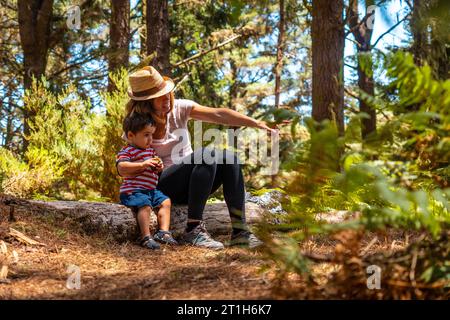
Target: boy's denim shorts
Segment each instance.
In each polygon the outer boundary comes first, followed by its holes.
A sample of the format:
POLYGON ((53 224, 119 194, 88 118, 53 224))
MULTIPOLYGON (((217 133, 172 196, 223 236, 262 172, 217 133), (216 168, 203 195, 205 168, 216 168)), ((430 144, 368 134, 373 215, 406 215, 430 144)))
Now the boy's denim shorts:
POLYGON ((131 193, 121 193, 120 198, 121 204, 131 208, 136 211, 141 208, 145 206, 149 206, 153 208, 160 206, 162 202, 170 198, 157 189, 149 190, 140 189, 134 191, 131 193))

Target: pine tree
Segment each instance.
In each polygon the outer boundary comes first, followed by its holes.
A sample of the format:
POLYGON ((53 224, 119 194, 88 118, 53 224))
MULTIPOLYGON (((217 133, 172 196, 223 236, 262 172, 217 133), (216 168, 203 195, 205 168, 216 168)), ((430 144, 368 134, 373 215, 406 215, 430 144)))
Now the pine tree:
POLYGON ((334 120, 341 134, 344 130, 344 118, 343 114, 344 104, 343 65, 344 45, 343 3, 343 0, 330 1, 326 0, 313 0, 312 5, 312 62, 313 66, 312 87, 312 115, 315 120, 320 122, 325 119, 334 120))

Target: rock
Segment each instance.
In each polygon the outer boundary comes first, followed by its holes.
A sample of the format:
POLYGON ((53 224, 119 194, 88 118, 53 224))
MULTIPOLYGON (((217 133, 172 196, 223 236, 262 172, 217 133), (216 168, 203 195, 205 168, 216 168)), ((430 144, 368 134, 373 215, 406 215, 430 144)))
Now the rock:
POLYGON ((277 190, 271 190, 259 196, 250 195, 252 194, 246 192, 246 201, 254 203, 265 209, 269 212, 273 214, 285 214, 286 212, 282 207, 281 202, 285 196, 283 193, 277 190))
POLYGON ((336 224, 358 218, 358 217, 360 213, 359 212, 355 212, 343 210, 334 210, 328 212, 316 214, 315 219, 319 221, 323 221, 330 224, 336 224))

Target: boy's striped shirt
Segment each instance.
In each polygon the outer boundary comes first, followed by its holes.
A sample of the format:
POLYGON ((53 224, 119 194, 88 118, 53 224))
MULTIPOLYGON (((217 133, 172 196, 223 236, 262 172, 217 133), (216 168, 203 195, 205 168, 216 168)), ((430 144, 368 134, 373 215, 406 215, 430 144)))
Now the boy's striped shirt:
MULTIPOLYGON (((139 175, 135 177, 124 177, 122 185, 120 187, 120 193, 131 193, 138 189, 152 190, 156 188, 158 181, 158 174, 154 170, 149 167, 144 172, 139 175)), ((144 149, 140 149, 135 147, 131 145, 127 145, 121 149, 117 155, 116 161, 116 165, 120 162, 126 161, 129 162, 142 162, 146 160, 150 159, 156 156, 156 154, 153 148, 144 149)))

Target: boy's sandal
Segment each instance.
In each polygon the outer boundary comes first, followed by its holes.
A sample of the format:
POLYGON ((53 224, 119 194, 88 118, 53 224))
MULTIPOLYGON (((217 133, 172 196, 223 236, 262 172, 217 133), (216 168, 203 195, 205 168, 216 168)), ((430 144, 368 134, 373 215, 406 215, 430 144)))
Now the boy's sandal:
POLYGON ((157 241, 166 244, 174 245, 178 245, 178 243, 172 236, 171 232, 169 231, 159 230, 156 234, 155 232, 154 239, 157 241))
POLYGON ((151 237, 150 236, 146 236, 140 241, 140 245, 143 247, 154 250, 156 249, 160 249, 160 245, 151 237))

